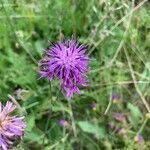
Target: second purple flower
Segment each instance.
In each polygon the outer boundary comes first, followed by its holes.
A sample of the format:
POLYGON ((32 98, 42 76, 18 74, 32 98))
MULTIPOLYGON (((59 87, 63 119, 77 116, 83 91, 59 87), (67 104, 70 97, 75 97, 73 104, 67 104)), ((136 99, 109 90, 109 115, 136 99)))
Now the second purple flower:
POLYGON ((1 101, 0 104, 0 150, 6 150, 10 149, 13 145, 13 144, 17 139, 22 137, 23 136, 26 125, 23 119, 25 118, 23 117, 11 116, 11 114, 16 108, 16 106, 12 103, 8 101, 6 104, 7 105, 2 105, 1 101))
POLYGON ((70 40, 66 40, 64 43, 58 42, 52 45, 51 46, 51 47, 47 49, 44 57, 41 61, 40 63, 41 69, 39 72, 43 78, 44 76, 50 80, 56 77, 60 80, 60 82, 62 89, 66 91, 67 95, 67 97, 72 97, 73 94, 76 93, 80 94, 79 86, 85 86, 87 85, 87 81, 85 77, 85 74, 88 70, 88 58, 85 53, 86 48, 87 50, 87 45, 79 45, 79 44, 76 40, 72 39, 70 40))

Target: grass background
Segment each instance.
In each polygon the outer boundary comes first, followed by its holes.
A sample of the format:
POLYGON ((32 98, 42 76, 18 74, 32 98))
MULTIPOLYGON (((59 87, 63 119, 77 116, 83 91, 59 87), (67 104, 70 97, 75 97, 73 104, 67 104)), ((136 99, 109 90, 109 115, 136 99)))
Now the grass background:
POLYGON ((0 98, 3 102, 14 97, 16 102, 22 107, 17 113, 26 114, 27 127, 23 140, 17 143, 14 149, 21 150, 27 150, 31 149, 38 150, 48 150, 52 149, 61 150, 78 150, 82 149, 95 150, 105 150, 117 149, 130 150, 137 149, 141 150, 150 148, 150 134, 148 114, 150 105, 150 60, 150 3, 146 0, 53 0, 0 0, 0 98), (37 72, 39 68, 37 63, 42 57, 43 51, 48 45, 48 40, 54 42, 60 40, 64 35, 65 39, 73 35, 78 38, 80 42, 88 44, 89 48, 87 52, 90 57, 90 72, 87 74, 90 81, 90 86, 81 90, 83 94, 74 96, 72 102, 72 111, 70 108, 64 95, 59 92, 59 84, 57 80, 51 82, 51 93, 48 80, 38 80, 39 76, 37 72), (126 116, 125 122, 117 122, 113 116, 116 111, 126 116), (112 103, 111 98, 113 94, 118 94, 122 99, 116 104, 112 103), (118 128, 122 128, 125 132, 120 134, 115 130, 108 127, 111 122, 118 128), (63 128, 59 126, 58 121, 62 118, 66 119, 69 125, 63 128), (135 137, 139 134, 144 137, 144 143, 135 142, 135 137), (48 117, 49 108, 52 108, 49 124, 47 129, 46 124, 48 117), (90 106, 95 101, 97 110, 93 111, 90 106), (73 133, 73 125, 76 125, 76 138, 73 133), (74 114, 74 120, 71 119, 74 114), (52 97, 50 101, 50 99, 52 91, 52 97))

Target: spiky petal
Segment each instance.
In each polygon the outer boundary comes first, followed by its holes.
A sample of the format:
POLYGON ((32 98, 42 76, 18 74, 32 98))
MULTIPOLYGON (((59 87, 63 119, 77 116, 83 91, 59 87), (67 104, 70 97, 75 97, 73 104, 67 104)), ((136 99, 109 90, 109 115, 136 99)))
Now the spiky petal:
POLYGON ((88 70, 88 58, 85 53, 86 48, 87 50, 87 45, 79 45, 77 41, 72 39, 70 40, 66 40, 64 43, 58 42, 55 44, 51 45, 51 47, 46 50, 45 56, 41 61, 40 63, 41 69, 39 72, 43 78, 44 76, 50 80, 51 80, 55 77, 57 77, 60 81, 61 87, 66 91, 67 95, 67 97, 73 97, 71 96, 75 93, 80 93, 79 86, 86 86, 87 84, 86 77, 85 79, 85 74, 88 70))
POLYGON ((0 103, 0 149, 5 150, 9 149, 13 145, 13 141, 14 141, 18 138, 23 136, 24 131, 25 127, 26 126, 24 121, 23 120, 24 117, 20 117, 12 116, 9 114, 11 113, 16 109, 15 105, 12 104, 14 103, 8 102, 7 102, 5 106, 2 106, 1 101, 0 103))

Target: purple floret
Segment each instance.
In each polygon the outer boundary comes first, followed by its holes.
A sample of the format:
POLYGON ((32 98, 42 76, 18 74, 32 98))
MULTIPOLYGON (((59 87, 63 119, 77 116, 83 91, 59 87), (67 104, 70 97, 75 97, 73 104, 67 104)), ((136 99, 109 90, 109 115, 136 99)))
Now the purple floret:
POLYGON ((114 118, 118 121, 123 122, 125 120, 125 116, 123 114, 119 113, 115 113, 114 116, 114 118))
POLYGON ((22 117, 10 116, 10 112, 11 113, 16 109, 15 105, 12 104, 14 103, 8 102, 7 102, 5 106, 2 106, 1 101, 0 104, 0 149, 5 150, 7 150, 12 147, 13 143, 13 141, 14 141, 18 138, 23 136, 24 132, 24 130, 26 126, 25 122, 23 121, 24 117, 22 117))
POLYGON ((136 140, 138 143, 144 143, 144 139, 142 135, 137 135, 136 140))
POLYGON ((60 80, 61 88, 66 91, 67 95, 67 97, 72 97, 73 94, 76 93, 80 94, 79 86, 86 86, 87 84, 86 77, 85 79, 85 74, 88 70, 88 58, 85 54, 85 50, 87 49, 87 45, 79 45, 77 41, 72 39, 73 40, 68 40, 63 43, 59 42, 56 42, 58 43, 52 45, 51 47, 47 49, 44 57, 41 61, 40 63, 41 69, 39 72, 43 78, 44 76, 50 80, 51 80, 55 77, 59 79, 60 80))
POLYGON ((68 122, 64 119, 60 119, 59 121, 59 125, 62 127, 64 127, 68 125, 68 122))

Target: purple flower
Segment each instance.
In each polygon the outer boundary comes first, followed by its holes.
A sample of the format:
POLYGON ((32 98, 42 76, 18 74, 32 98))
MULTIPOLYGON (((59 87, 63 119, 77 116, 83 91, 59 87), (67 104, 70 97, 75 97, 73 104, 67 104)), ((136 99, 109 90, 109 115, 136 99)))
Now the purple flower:
POLYGON ((118 121, 122 122, 125 121, 125 116, 120 113, 115 113, 114 116, 114 118, 118 121))
POLYGON ((62 89, 66 91, 67 95, 67 97, 72 97, 73 94, 76 93, 80 94, 79 86, 86 86, 87 84, 86 77, 85 79, 85 74, 88 70, 88 58, 85 54, 85 50, 87 49, 87 45, 79 45, 77 41, 73 39, 69 40, 66 40, 64 43, 58 42, 52 45, 51 46, 51 47, 47 49, 44 57, 41 61, 39 65, 41 66, 41 70, 39 72, 41 75, 41 77, 45 77, 51 80, 55 77, 57 77, 60 81, 60 82, 62 89))
POLYGON ((69 125, 67 121, 63 119, 61 119, 59 120, 59 124, 61 127, 65 127, 69 125))
POLYGON ((120 100, 120 95, 116 94, 113 94, 112 97, 112 102, 114 103, 118 103, 120 100))
POLYGON ((114 123, 113 122, 109 123, 110 130, 111 129, 115 129, 116 127, 114 123))
POLYGON ((5 150, 6 150, 12 147, 13 143, 13 141, 14 141, 20 137, 22 137, 24 133, 25 126, 26 126, 24 122, 23 123, 23 118, 25 117, 21 117, 11 116, 10 113, 11 113, 16 109, 15 105, 12 104, 14 103, 8 102, 7 102, 5 106, 2 106, 1 101, 0 103, 0 149, 5 150))
POLYGON ((144 143, 144 139, 142 135, 137 135, 138 136, 135 136, 134 140, 136 141, 134 142, 143 143, 144 143))
POLYGON ((118 130, 118 134, 121 135, 125 135, 127 132, 125 128, 119 128, 118 130))
POLYGON ((97 105, 94 101, 91 105, 91 109, 94 111, 96 111, 96 107, 97 105))

